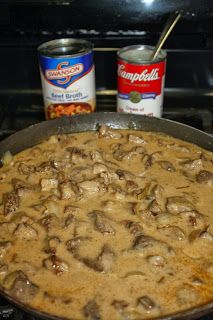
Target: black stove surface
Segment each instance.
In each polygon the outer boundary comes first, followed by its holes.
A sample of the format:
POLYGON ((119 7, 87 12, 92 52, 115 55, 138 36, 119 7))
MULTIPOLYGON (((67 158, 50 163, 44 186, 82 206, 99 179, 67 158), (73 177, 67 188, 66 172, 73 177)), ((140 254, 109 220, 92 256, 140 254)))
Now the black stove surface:
MULTIPOLYGON (((9 103, 0 105, 0 140, 2 140, 11 134, 17 131, 41 121, 45 120, 44 113, 40 97, 37 99, 33 99, 36 103, 32 104, 30 100, 24 103, 22 100, 17 100, 11 99, 9 103)), ((206 132, 213 133, 212 126, 213 116, 211 111, 207 108, 198 109, 193 107, 189 108, 182 108, 178 107, 176 108, 167 108, 164 110, 163 117, 189 125, 206 132)), ((0 320, 41 320, 15 307, 9 303, 4 298, 0 298, 0 320)), ((98 106, 97 111, 116 111, 115 105, 115 97, 98 97, 98 106)), ((198 319, 201 320, 213 320, 213 314, 211 314, 198 319)))
MULTIPOLYGON (((45 120, 44 114, 44 110, 42 104, 42 100, 40 95, 30 96, 26 98, 21 95, 17 97, 11 97, 4 102, 4 98, 1 98, 0 109, 0 140, 1 140, 13 133, 34 124, 45 120)), ((203 108, 191 107, 179 107, 179 103, 176 108, 172 101, 172 106, 166 106, 163 113, 163 117, 169 119, 189 125, 201 130, 209 133, 213 133, 213 115, 212 111, 208 108, 202 107, 203 108)), ((97 112, 104 112, 109 111, 113 112, 116 111, 116 100, 115 96, 97 96, 97 112)))

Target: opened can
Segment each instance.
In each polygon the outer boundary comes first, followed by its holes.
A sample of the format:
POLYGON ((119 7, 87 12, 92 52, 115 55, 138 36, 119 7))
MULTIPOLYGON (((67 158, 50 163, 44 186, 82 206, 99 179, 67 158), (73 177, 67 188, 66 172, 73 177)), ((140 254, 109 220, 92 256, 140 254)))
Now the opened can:
POLYGON ((51 119, 65 115, 69 116, 74 114, 85 113, 89 113, 95 111, 96 105, 95 80, 95 75, 93 59, 93 46, 91 42, 80 39, 57 39, 44 43, 38 47, 40 70, 43 94, 46 119, 51 119))
POLYGON ((151 57, 154 50, 154 47, 142 45, 135 45, 131 46, 125 47, 118 51, 118 67, 117 71, 118 77, 117 112, 141 114, 152 116, 160 117, 162 116, 163 102, 164 86, 166 66, 166 52, 162 49, 154 61, 151 61, 151 57))

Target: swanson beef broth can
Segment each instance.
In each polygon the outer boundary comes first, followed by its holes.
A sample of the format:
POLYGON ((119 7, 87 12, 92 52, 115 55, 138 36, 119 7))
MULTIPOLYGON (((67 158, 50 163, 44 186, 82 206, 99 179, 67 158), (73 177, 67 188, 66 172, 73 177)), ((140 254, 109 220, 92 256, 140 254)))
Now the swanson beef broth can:
POLYGON ((164 91, 164 85, 166 65, 166 51, 161 50, 157 57, 154 61, 151 61, 151 56, 155 47, 153 47, 142 45, 135 45, 131 46, 125 47, 118 51, 118 83, 117 106, 117 112, 132 113, 160 117, 162 116, 163 97, 164 91))
POLYGON ((95 75, 93 59, 93 45, 88 41, 80 39, 60 39, 47 42, 38 47, 40 70, 46 119, 51 119, 65 115, 69 116, 74 114, 85 113, 89 113, 95 111, 96 104, 95 83, 95 75))

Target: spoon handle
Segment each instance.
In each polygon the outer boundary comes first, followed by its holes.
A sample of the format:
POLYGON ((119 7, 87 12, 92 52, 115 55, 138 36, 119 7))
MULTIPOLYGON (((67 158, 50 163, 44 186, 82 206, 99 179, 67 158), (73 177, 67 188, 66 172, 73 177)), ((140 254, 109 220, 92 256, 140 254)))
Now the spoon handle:
POLYGON ((156 58, 159 52, 167 38, 176 24, 179 19, 180 19, 181 15, 179 12, 174 12, 169 18, 161 34, 154 51, 151 58, 152 61, 156 58))

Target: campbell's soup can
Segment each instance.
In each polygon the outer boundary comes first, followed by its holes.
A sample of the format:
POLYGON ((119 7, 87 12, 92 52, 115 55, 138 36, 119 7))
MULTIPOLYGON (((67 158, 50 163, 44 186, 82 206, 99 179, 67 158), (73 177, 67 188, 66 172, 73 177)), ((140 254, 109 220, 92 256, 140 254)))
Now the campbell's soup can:
POLYGON ((96 105, 95 80, 95 75, 93 57, 93 44, 88 41, 80 39, 57 39, 44 43, 38 47, 40 72, 41 78, 46 119, 53 119, 65 115, 69 116, 82 113, 89 113, 95 111, 96 105))
POLYGON ((155 47, 140 45, 134 45, 132 46, 124 47, 118 51, 118 70, 117 68, 118 82, 117 107, 117 112, 140 114, 152 116, 161 117, 162 113, 163 103, 164 85, 166 66, 166 52, 162 49, 154 61, 151 61, 151 56, 155 47))

